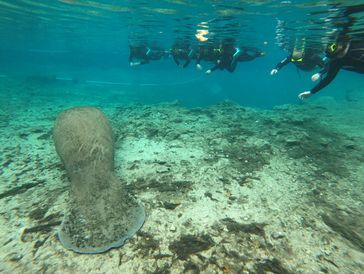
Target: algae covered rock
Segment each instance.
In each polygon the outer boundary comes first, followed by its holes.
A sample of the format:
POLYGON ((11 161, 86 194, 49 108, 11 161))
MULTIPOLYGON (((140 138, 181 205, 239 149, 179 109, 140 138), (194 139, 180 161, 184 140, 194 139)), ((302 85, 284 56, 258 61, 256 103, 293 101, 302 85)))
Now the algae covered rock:
POLYGON ((58 235, 61 242, 66 248, 80 253, 99 253, 107 251, 111 248, 123 245, 126 240, 130 238, 140 229, 144 222, 145 216, 144 208, 133 197, 128 194, 119 180, 114 175, 114 141, 111 127, 106 117, 98 109, 90 107, 68 109, 57 117, 54 128, 53 136, 56 150, 64 165, 71 183, 69 192, 70 200, 58 235))

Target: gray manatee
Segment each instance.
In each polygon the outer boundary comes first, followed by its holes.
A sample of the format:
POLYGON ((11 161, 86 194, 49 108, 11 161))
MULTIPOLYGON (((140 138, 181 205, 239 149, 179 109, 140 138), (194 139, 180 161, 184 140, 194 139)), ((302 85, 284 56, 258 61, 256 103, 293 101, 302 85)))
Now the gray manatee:
POLYGON ((121 183, 114 174, 114 141, 111 127, 107 119, 101 111, 92 107, 80 107, 70 109, 63 112, 57 117, 54 128, 53 135, 56 150, 64 165, 71 184, 69 192, 69 203, 58 236, 64 247, 79 253, 99 253, 104 252, 112 248, 121 246, 139 230, 145 221, 145 212, 141 204, 128 194, 121 183))

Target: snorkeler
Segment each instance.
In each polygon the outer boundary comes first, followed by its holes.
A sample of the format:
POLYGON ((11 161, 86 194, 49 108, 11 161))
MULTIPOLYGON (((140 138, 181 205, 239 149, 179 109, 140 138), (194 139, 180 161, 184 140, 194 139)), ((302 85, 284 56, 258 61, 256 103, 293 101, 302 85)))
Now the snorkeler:
POLYGON ((237 57, 237 61, 240 62, 245 61, 249 61, 253 60, 258 57, 261 57, 265 55, 265 53, 257 48, 253 47, 240 47, 236 49, 240 52, 239 53, 237 57))
POLYGON ((308 91, 301 92, 298 96, 301 99, 307 98, 324 88, 332 82, 341 69, 364 74, 364 37, 353 38, 349 38, 350 29, 354 24, 356 20, 349 15, 359 12, 364 12, 364 4, 360 5, 350 6, 345 8, 342 14, 345 19, 338 23, 334 22, 335 27, 341 26, 341 30, 335 42, 330 44, 326 47, 326 55, 329 59, 324 68, 318 73, 315 74, 310 78, 314 81, 321 80, 315 87, 308 91), (343 21, 346 23, 341 23, 343 21))
POLYGON ((310 48, 304 49, 306 48, 299 49, 295 48, 290 55, 289 55, 285 58, 279 63, 277 64, 275 68, 271 70, 270 74, 273 75, 277 74, 280 69, 281 69, 288 64, 291 63, 295 64, 297 68, 298 68, 305 71, 310 71, 317 67, 324 67, 324 62, 323 60, 316 51, 310 48))
POLYGON ((210 74, 214 71, 218 69, 223 70, 225 69, 230 72, 234 72, 236 68, 238 62, 254 60, 256 58, 264 55, 265 53, 256 48, 250 47, 235 47, 233 43, 224 43, 221 48, 218 58, 216 59, 214 67, 206 71, 206 74, 210 74))
POLYGON ((326 53, 328 58, 330 58, 329 62, 325 65, 324 69, 317 74, 313 75, 312 80, 317 80, 321 78, 319 83, 311 90, 300 93, 299 96, 300 99, 306 98, 319 91, 325 87, 332 82, 340 70, 342 69, 359 73, 364 73, 364 40, 357 40, 355 41, 346 41, 336 42, 327 46, 326 53), (322 74, 323 76, 321 79, 322 74))
POLYGON ((130 48, 129 63, 131 67, 141 65, 147 64, 152 60, 159 60, 163 57, 167 56, 167 52, 164 50, 158 47, 149 47, 142 45, 144 46, 129 46, 130 48))
POLYGON ((177 65, 178 66, 182 68, 186 68, 189 64, 194 55, 194 51, 190 46, 188 43, 178 42, 176 42, 172 47, 170 50, 170 52, 172 56, 174 61, 177 65), (184 61, 183 65, 182 63, 181 65, 181 61, 184 61))
POLYGON ((198 70, 202 70, 201 62, 202 60, 210 62, 216 62, 216 61, 220 55, 221 49, 220 47, 216 47, 210 44, 206 44, 208 45, 200 45, 196 51, 194 55, 194 56, 196 59, 196 67, 198 70))

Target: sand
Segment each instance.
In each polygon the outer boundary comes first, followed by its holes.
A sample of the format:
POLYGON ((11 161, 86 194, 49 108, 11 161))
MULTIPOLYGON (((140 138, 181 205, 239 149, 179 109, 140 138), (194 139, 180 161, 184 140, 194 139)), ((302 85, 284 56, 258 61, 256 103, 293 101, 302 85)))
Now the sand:
POLYGON ((0 119, 0 245, 0 273, 364 273, 364 124, 364 98, 355 94, 347 101, 336 101, 329 96, 297 105, 286 105, 267 110, 248 108, 228 101, 208 107, 188 109, 177 102, 148 105, 127 103, 128 97, 124 95, 123 100, 110 100, 110 96, 87 96, 88 86, 76 85, 35 84, 0 78, 2 89, 0 119), (140 232, 122 247, 101 254, 83 255, 66 250, 56 237, 68 197, 69 181, 54 148, 52 137, 53 124, 57 114, 69 107, 91 105, 99 107, 110 119, 116 138, 115 164, 117 173, 132 194, 144 204, 148 216, 140 232))

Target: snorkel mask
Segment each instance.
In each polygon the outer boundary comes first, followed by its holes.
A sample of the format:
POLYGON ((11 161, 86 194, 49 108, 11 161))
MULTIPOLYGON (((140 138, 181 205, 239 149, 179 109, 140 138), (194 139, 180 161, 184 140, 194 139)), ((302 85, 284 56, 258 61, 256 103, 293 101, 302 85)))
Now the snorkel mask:
POLYGON ((336 42, 329 44, 326 48, 326 55, 331 58, 333 57, 337 57, 339 58, 343 57, 346 54, 349 47, 349 43, 341 42, 336 42))
POLYGON ((292 53, 291 62, 302 62, 305 54, 305 48, 306 42, 304 37, 300 43, 298 40, 296 40, 295 45, 295 46, 292 53))
POLYGON ((329 44, 326 49, 326 53, 329 55, 331 55, 335 54, 335 53, 337 49, 338 48, 337 43, 331 43, 333 44, 329 44))
POLYGON ((291 61, 292 62, 302 62, 303 60, 304 53, 303 51, 299 51, 295 49, 292 54, 291 61))

